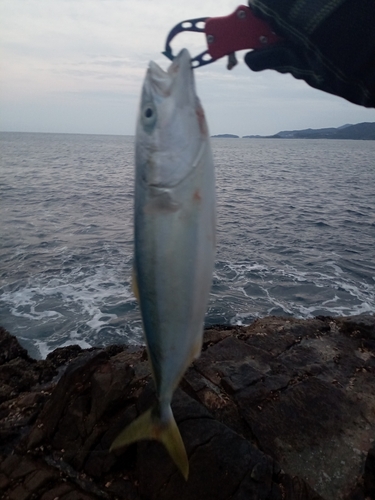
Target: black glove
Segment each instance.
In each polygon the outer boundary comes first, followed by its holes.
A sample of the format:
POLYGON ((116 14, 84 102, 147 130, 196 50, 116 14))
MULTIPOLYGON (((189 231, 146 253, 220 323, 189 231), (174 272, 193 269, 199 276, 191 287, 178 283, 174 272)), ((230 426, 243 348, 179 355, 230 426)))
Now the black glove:
POLYGON ((263 49, 255 50, 246 54, 245 62, 254 72, 266 69, 274 69, 282 73, 290 73, 296 78, 305 80, 310 86, 342 97, 354 103, 369 107, 375 107, 375 0, 249 0, 249 4, 255 15, 265 20, 279 36, 283 37, 285 41, 263 49))

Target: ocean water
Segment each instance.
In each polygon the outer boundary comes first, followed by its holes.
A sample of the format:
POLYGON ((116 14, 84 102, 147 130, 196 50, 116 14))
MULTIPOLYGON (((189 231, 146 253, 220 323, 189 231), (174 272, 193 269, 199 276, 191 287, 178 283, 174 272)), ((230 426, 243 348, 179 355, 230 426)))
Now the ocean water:
MULTIPOLYGON (((228 139, 212 139, 216 169, 218 212, 216 265, 206 324, 249 324, 260 316, 277 315, 307 318, 317 315, 348 315, 375 311, 375 141, 228 139)), ((1 164, 0 169, 0 324, 17 336, 33 357, 44 357, 56 347, 77 343, 83 347, 120 343, 131 344, 143 343, 141 321, 138 307, 131 290, 133 193, 133 137, 55 134, 0 133, 1 164)))

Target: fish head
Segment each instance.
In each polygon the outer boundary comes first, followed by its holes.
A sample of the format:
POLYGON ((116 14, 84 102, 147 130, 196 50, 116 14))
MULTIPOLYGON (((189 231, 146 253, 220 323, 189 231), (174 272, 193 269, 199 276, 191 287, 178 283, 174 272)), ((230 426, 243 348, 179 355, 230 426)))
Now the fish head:
POLYGON ((143 86, 136 133, 136 164, 142 181, 150 186, 164 188, 171 188, 179 183, 189 174, 196 164, 202 149, 202 145, 207 141, 208 131, 202 107, 196 94, 194 76, 189 52, 184 48, 173 61, 167 71, 151 61, 147 71, 143 86))

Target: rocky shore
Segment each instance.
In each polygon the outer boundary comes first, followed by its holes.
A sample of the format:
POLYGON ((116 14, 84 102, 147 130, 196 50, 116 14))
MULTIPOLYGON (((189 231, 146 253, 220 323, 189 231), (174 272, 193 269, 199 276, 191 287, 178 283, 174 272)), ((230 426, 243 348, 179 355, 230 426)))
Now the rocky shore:
POLYGON ((154 393, 145 349, 120 346, 85 350, 75 346, 55 350, 44 360, 34 361, 11 335, 0 327, 0 498, 14 500, 79 500, 100 499, 155 500, 341 500, 367 500, 375 497, 375 316, 321 317, 308 320, 270 317, 259 320, 247 327, 217 327, 206 330, 202 355, 187 372, 173 400, 173 410, 189 455, 190 475, 188 482, 184 480, 161 445, 155 442, 141 442, 117 453, 108 453, 109 446, 121 429, 152 404, 154 393))

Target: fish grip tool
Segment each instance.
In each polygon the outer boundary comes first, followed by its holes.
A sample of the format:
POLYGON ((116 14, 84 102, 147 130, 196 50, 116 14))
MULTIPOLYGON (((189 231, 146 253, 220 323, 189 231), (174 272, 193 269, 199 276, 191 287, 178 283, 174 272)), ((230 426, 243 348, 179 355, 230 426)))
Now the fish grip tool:
POLYGON ((274 33, 269 25, 264 21, 256 17, 250 8, 240 4, 233 13, 227 16, 217 17, 204 17, 186 20, 179 23, 171 30, 167 38, 165 48, 163 54, 171 60, 175 58, 171 46, 171 41, 177 34, 187 31, 204 33, 206 38, 207 50, 192 58, 191 62, 194 69, 214 62, 221 57, 228 56, 228 69, 231 69, 237 62, 235 55, 235 51, 246 49, 260 49, 276 43, 283 39, 274 33))

